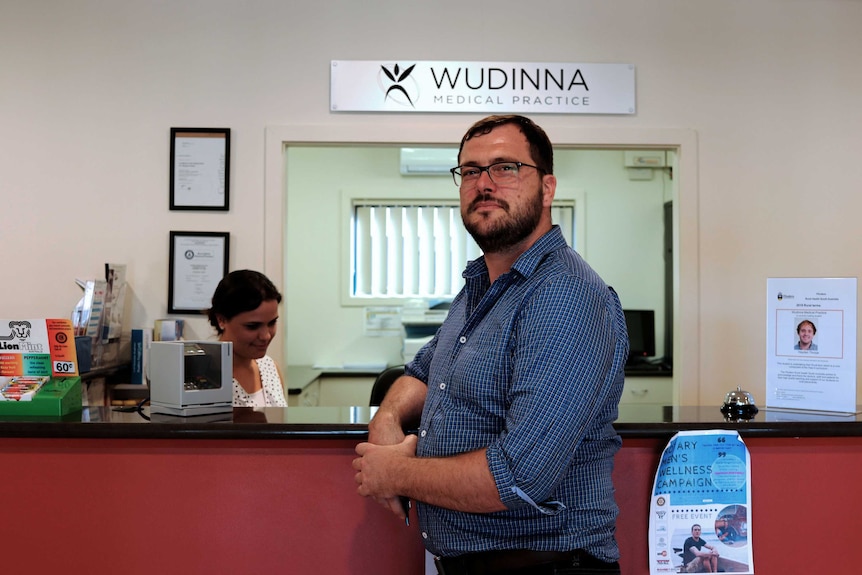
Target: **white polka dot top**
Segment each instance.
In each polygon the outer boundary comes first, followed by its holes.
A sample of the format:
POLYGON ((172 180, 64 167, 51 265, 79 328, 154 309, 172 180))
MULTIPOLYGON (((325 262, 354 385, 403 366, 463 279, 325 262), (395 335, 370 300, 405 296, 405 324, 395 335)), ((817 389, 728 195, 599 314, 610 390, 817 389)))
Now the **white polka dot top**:
MULTIPOLYGON (((266 407, 286 407, 287 403, 285 397, 282 383, 274 361, 270 356, 266 355, 256 360, 260 374, 266 407)), ((242 387, 236 379, 233 380, 233 407, 253 407, 254 403, 253 399, 242 387)))

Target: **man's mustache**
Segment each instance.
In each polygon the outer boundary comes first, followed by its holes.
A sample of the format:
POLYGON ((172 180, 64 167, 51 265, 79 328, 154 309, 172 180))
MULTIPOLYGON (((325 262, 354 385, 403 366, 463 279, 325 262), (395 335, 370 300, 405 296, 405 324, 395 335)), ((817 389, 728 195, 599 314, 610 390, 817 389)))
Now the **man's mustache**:
POLYGON ((508 212, 509 208, 509 204, 505 201, 499 198, 495 198, 488 193, 479 195, 471 202, 467 211, 471 212, 475 211, 479 203, 488 202, 492 202, 508 212))

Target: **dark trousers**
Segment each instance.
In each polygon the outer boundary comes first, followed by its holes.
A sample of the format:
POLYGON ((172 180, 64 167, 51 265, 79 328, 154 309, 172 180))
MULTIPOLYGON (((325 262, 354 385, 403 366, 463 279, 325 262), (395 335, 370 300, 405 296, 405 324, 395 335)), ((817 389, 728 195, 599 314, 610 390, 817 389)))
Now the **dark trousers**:
POLYGON ((620 568, 617 562, 609 563, 601 560, 580 549, 567 552, 545 552, 525 550, 507 550, 472 553, 450 558, 437 558, 435 564, 439 575, 620 575, 620 568))

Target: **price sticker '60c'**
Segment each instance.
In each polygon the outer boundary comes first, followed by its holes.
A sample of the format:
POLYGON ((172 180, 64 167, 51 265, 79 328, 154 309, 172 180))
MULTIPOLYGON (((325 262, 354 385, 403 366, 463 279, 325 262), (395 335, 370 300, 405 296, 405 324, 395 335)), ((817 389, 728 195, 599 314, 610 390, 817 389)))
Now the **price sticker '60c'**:
POLYGON ((62 374, 66 373, 70 374, 76 372, 76 367, 74 362, 64 361, 54 361, 54 367, 53 372, 62 374))

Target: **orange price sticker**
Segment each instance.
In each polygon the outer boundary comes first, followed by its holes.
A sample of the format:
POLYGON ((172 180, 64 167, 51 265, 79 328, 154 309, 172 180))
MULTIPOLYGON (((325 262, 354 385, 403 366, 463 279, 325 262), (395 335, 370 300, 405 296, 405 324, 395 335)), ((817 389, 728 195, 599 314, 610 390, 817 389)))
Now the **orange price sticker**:
POLYGON ((78 375, 77 357, 73 330, 71 320, 67 319, 45 319, 46 323, 52 368, 52 375, 57 377, 78 375))

